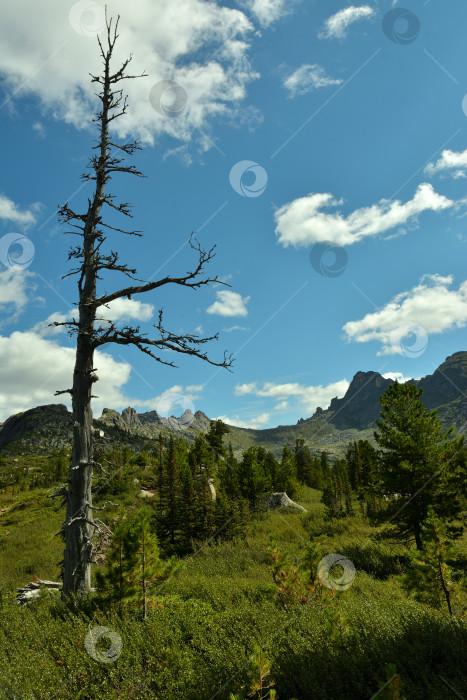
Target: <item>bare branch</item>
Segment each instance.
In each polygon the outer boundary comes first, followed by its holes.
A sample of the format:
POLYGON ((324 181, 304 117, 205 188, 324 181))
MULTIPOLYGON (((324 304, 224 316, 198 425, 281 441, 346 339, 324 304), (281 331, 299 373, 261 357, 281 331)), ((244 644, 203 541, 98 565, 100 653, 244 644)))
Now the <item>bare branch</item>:
POLYGON ((146 334, 141 333, 139 327, 133 327, 127 326, 118 330, 113 322, 109 322, 109 329, 100 328, 96 330, 96 338, 94 342, 95 347, 110 343, 125 345, 134 345, 142 352, 150 356, 157 361, 168 366, 177 367, 173 362, 164 360, 160 356, 155 354, 152 348, 164 349, 184 354, 195 356, 213 365, 229 369, 233 362, 233 357, 225 353, 222 362, 216 362, 210 359, 205 352, 200 351, 196 346, 218 339, 218 333, 211 337, 201 338, 193 334, 176 335, 169 332, 162 326, 162 310, 159 310, 159 323, 154 326, 160 333, 160 339, 149 339, 146 334))
POLYGON ((191 247, 199 253, 199 260, 196 269, 181 277, 166 277, 157 281, 144 284, 140 286, 129 287, 99 298, 95 302, 96 307, 106 304, 115 299, 136 294, 144 293, 168 284, 175 284, 195 289, 211 283, 215 283, 232 286, 216 277, 203 279, 197 279, 202 272, 206 264, 210 262, 215 256, 214 251, 215 245, 208 251, 203 250, 192 233, 189 241, 191 247))

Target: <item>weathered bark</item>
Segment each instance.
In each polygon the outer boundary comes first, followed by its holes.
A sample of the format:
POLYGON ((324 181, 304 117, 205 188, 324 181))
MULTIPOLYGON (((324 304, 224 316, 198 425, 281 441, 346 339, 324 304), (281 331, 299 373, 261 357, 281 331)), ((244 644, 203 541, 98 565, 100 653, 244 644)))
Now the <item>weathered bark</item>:
POLYGON ((58 209, 61 222, 70 224, 74 230, 68 232, 82 237, 82 243, 69 251, 69 259, 77 259, 81 262, 64 277, 77 274, 79 292, 78 319, 56 322, 50 325, 66 327, 70 333, 77 333, 77 346, 72 388, 55 394, 71 393, 73 414, 73 442, 72 457, 67 488, 59 493, 65 496, 66 508, 66 519, 62 526, 65 543, 63 582, 63 597, 72 594, 83 595, 90 590, 93 535, 100 530, 93 518, 92 489, 93 463, 92 386, 99 379, 94 373, 94 351, 104 344, 133 345, 162 364, 176 366, 155 353, 157 350, 166 349, 197 357, 216 366, 228 368, 232 362, 231 357, 226 357, 220 362, 213 362, 199 347, 218 336, 203 338, 190 334, 180 335, 172 334, 163 327, 161 309, 158 324, 153 326, 161 336, 155 339, 149 338, 137 328, 128 327, 118 328, 114 322, 99 317, 99 308, 117 299, 154 290, 171 283, 193 289, 212 283, 227 284, 216 277, 200 279, 205 266, 214 258, 213 247, 208 252, 190 238, 190 245, 198 254, 199 258, 194 270, 180 277, 167 276, 159 280, 135 285, 97 297, 97 283, 100 271, 115 271, 142 282, 133 276, 137 272, 125 264, 120 264, 118 253, 111 251, 108 255, 102 252, 102 246, 106 239, 102 227, 128 235, 139 236, 140 232, 121 229, 102 222, 101 211, 104 205, 126 216, 131 216, 129 203, 115 203, 113 195, 105 193, 106 186, 115 172, 143 176, 134 166, 125 164, 125 156, 132 155, 139 147, 138 143, 118 144, 109 139, 109 127, 113 120, 126 113, 127 102, 117 84, 123 80, 145 76, 129 75, 125 72, 131 57, 115 72, 111 73, 111 61, 118 34, 118 18, 114 26, 112 20, 106 21, 107 45, 105 49, 98 37, 98 42, 104 66, 103 75, 92 77, 92 81, 100 86, 99 98, 101 105, 94 120, 100 127, 99 137, 89 167, 90 173, 85 173, 82 178, 95 182, 95 191, 84 214, 73 211, 67 203, 58 209))
POLYGON ((93 384, 96 378, 94 374, 94 329, 96 314, 95 304, 97 283, 96 241, 99 235, 96 230, 104 200, 107 162, 108 158, 108 130, 109 108, 111 101, 110 72, 109 67, 111 51, 107 51, 105 62, 102 101, 101 130, 99 146, 100 156, 95 168, 96 187, 93 200, 89 205, 83 232, 83 272, 79 282, 79 326, 72 392, 73 432, 72 462, 69 475, 66 501, 65 542, 63 596, 67 596, 70 592, 80 595, 87 593, 91 586, 92 541, 95 527, 92 515, 93 435, 93 425, 91 404, 93 384))

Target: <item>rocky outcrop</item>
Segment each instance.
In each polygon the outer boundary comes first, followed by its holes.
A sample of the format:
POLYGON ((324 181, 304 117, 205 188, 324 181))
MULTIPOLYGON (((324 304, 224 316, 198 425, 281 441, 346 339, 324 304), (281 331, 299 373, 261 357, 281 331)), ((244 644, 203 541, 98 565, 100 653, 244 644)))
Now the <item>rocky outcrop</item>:
POLYGON ((277 508, 285 509, 289 512, 295 512, 299 513, 308 512, 305 508, 291 500, 285 492, 275 492, 266 498, 265 502, 266 506, 270 509, 279 509, 277 508))
POLYGON ((343 430, 352 428, 362 430, 374 425, 380 414, 380 397, 394 380, 384 378, 377 372, 372 371, 368 372, 356 372, 344 397, 340 399, 333 398, 328 411, 333 414, 328 418, 338 429, 343 430))
POLYGON ((458 401, 466 395, 467 391, 467 369, 466 352, 457 352, 450 356, 436 369, 434 373, 419 380, 409 382, 415 384, 423 390, 422 399, 426 407, 430 409, 438 407, 454 401, 458 401))
POLYGON ((63 404, 52 404, 37 407, 14 415, 7 419, 0 430, 0 447, 4 447, 10 443, 15 442, 19 443, 32 441, 39 448, 44 441, 53 447, 59 446, 65 442, 71 441, 72 431, 71 414, 63 404))

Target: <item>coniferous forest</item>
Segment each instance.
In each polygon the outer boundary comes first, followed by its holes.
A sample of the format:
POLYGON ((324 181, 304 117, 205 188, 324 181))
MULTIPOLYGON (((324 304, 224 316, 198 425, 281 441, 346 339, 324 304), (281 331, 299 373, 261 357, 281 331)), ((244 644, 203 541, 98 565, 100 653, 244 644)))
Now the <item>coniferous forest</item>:
MULTIPOLYGON (((467 401, 467 353, 458 350, 432 373, 422 376, 432 359, 411 366, 435 336, 431 359, 441 353, 444 334, 467 326, 466 281, 454 289, 454 270, 463 275, 466 154, 444 149, 460 132, 441 111, 462 83, 460 60, 451 55, 451 35, 466 26, 426 0, 420 13, 432 29, 412 48, 422 30, 418 16, 392 2, 385 8, 338 3, 332 16, 324 3, 276 0, 203 0, 75 2, 62 18, 64 3, 30 3, 10 3, 0 24, 0 77, 10 91, 0 106, 0 120, 17 136, 4 137, 10 163, 7 177, 32 204, 17 204, 0 190, 0 221, 37 229, 37 270, 32 239, 10 232, 0 238, 0 309, 8 309, 12 335, 0 337, 0 482, 0 700, 444 700, 467 697, 467 401), (401 362, 344 378, 358 360, 347 344, 369 343, 401 362), (41 201, 59 194, 58 223, 73 238, 65 260, 41 201), (61 188, 64 170, 82 161, 85 142, 89 159, 80 185, 67 198, 61 188), (255 97, 269 109, 241 108, 248 86, 262 76, 255 97), (247 144, 270 164, 270 176, 257 161, 237 160, 247 144), (203 229, 214 220, 221 254, 213 270, 216 245, 203 229), (48 296, 67 304, 35 318, 48 296), (423 244, 407 245, 423 216, 423 244), (431 217, 446 216, 441 245, 431 217), (307 280, 301 281, 304 265, 293 254, 306 247, 307 280), (132 394, 143 413, 121 408, 132 394), (198 216, 199 226, 181 243, 182 232, 198 216), (320 103, 314 93, 334 86, 336 91, 320 103), (450 173, 458 196, 443 193, 450 173), (156 167, 143 146, 159 148, 156 167), (242 400, 250 413, 230 419, 242 400), (32 100, 17 118, 15 100, 32 100), (211 419, 193 404, 208 400, 211 419), (169 415, 172 405, 186 408, 181 416, 169 415), (423 176, 410 200, 406 189, 423 176), (269 186, 262 210, 254 204, 269 186), (127 196, 143 210, 139 220, 127 196), (226 380, 236 361, 240 375, 226 380), (157 83, 139 87, 149 73, 157 83), (142 187, 143 165, 152 176, 142 187)), ((467 96, 455 95, 455 118, 467 116, 467 96)))
POLYGON ((60 549, 60 507, 53 498, 65 473, 67 450, 51 454, 37 470, 2 471, 1 608, 1 678, 4 698, 149 698, 303 698, 314 697, 449 698, 450 686, 464 688, 464 646, 466 642, 466 450, 462 439, 442 429, 435 412, 424 409, 418 389, 395 383, 381 398, 382 409, 373 444, 366 440, 350 442, 344 459, 330 461, 326 451, 315 457, 302 438, 283 448, 280 460, 263 448, 251 447, 236 457, 229 441, 229 427, 213 420, 209 431, 188 444, 182 437, 156 440, 142 452, 118 448, 101 448, 98 458, 107 471, 95 481, 96 522, 101 526, 95 540, 91 594, 62 601, 59 592, 42 584, 35 600, 18 605, 12 595, 20 583, 56 578, 60 549), (275 510, 268 507, 269 494, 283 492, 294 501, 275 510), (414 496, 424 483, 423 498, 414 496))

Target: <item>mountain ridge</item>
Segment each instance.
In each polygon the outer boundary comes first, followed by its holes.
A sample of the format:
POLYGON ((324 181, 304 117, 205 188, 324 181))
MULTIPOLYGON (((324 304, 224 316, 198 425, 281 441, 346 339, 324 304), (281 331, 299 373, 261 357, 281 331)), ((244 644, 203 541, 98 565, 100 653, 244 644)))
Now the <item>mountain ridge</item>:
MULTIPOLYGON (((237 453, 254 444, 264 447, 279 455, 285 444, 292 445, 299 436, 317 453, 324 449, 333 457, 341 456, 347 445, 353 439, 373 439, 373 433, 380 410, 379 397, 394 381, 372 370, 356 372, 344 396, 332 399, 327 409, 317 408, 313 416, 299 419, 295 425, 280 425, 274 428, 252 429, 229 425, 230 432, 228 437, 237 453)), ((127 444, 134 449, 140 449, 157 438, 161 432, 166 436, 173 434, 186 437, 191 442, 197 434, 208 432, 211 419, 200 409, 193 414, 188 408, 180 417, 162 417, 155 410, 139 413, 131 406, 121 412, 105 407, 100 417, 93 420, 95 427, 104 432, 107 443, 127 444)), ((70 444, 72 436, 71 414, 62 403, 36 407, 9 417, 0 427, 0 448, 16 451, 29 449, 50 451, 70 444)), ((458 351, 448 357, 433 373, 419 379, 407 380, 423 390, 422 399, 428 409, 437 409, 441 422, 447 427, 453 425, 461 435, 467 432, 467 351, 458 351)))

